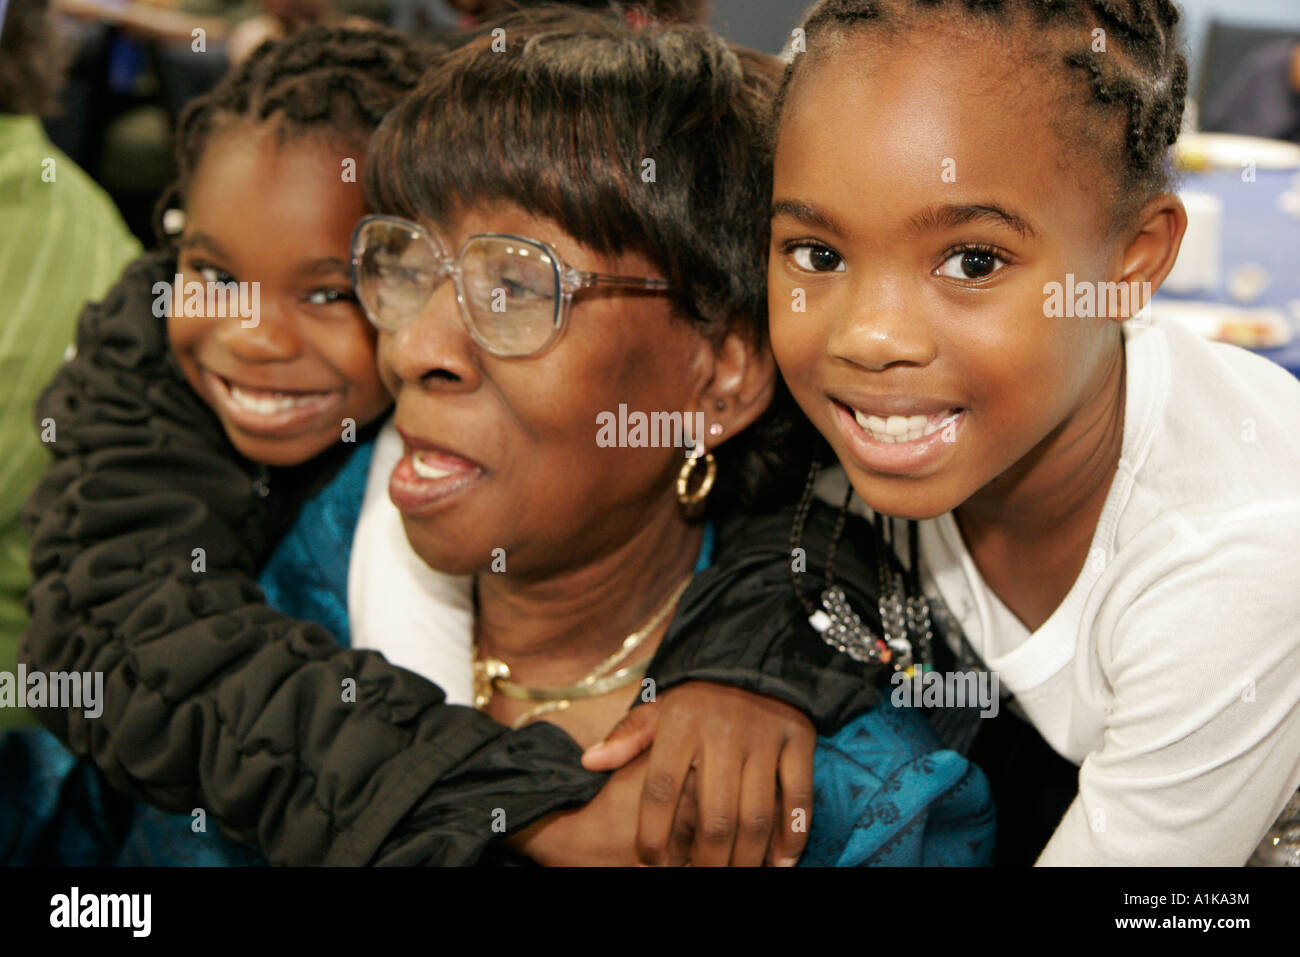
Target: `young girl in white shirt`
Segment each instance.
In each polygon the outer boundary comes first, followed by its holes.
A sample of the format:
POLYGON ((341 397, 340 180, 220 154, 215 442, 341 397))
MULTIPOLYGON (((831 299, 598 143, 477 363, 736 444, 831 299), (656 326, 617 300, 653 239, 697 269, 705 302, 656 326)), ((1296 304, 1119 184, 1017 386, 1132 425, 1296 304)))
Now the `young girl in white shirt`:
POLYGON ((1300 783, 1300 382, 1261 357, 1149 320, 1138 311, 1173 266, 1187 221, 1182 205, 1167 189, 1164 158, 1180 127, 1187 67, 1174 39, 1178 12, 1168 0, 952 2, 822 0, 796 33, 777 118, 769 290, 773 348, 794 396, 833 448, 857 495, 876 513, 897 518, 899 545, 914 535, 922 589, 961 624, 950 642, 980 659, 1053 749, 1079 765, 1079 791, 1037 863, 1241 865, 1300 783))

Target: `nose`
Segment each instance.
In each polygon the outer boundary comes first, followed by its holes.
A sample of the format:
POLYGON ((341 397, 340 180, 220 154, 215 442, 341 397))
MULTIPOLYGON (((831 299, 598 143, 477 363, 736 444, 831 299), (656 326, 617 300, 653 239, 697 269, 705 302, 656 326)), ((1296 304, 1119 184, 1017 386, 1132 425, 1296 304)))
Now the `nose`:
POLYGON ((218 340, 239 360, 252 363, 288 361, 297 357, 302 352, 302 342, 296 326, 296 318, 280 304, 263 299, 259 304, 255 321, 250 323, 240 317, 212 320, 220 323, 217 333, 218 340))
POLYGON ((929 322, 916 306, 916 299, 897 286, 873 278, 859 281, 847 290, 848 298, 836 312, 837 317, 827 342, 827 356, 873 371, 882 371, 894 366, 925 366, 936 357, 936 344, 929 322))
POLYGON ((477 386, 479 379, 475 345, 462 318, 454 284, 449 278, 440 283, 418 315, 396 331, 381 333, 378 358, 384 378, 391 383, 414 386, 424 390, 448 390, 469 391, 477 386))

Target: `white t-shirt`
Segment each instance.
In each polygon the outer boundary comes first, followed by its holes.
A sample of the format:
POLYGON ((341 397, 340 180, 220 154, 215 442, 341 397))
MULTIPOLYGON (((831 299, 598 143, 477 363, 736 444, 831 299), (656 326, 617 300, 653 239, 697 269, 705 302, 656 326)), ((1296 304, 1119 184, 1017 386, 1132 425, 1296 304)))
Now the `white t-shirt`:
POLYGON ((1050 745, 1080 767, 1079 792, 1038 861, 1040 865, 1242 865, 1300 784, 1300 382, 1279 366, 1239 348, 1208 342, 1179 326, 1126 327, 1126 403, 1121 458, 1082 572, 1050 619, 1031 634, 987 586, 966 549, 952 513, 919 523, 923 586, 939 594, 964 629, 972 647, 1050 745))

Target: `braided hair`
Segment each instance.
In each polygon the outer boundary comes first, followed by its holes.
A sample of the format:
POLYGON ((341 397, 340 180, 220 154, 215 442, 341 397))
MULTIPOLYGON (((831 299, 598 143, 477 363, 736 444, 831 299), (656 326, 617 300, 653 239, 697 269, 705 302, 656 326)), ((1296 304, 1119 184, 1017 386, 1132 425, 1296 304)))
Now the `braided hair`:
POLYGON ((1062 77, 1087 88, 1093 111, 1067 110, 1056 121, 1059 133, 1080 150, 1104 151, 1103 162, 1116 174, 1115 208, 1129 211, 1168 185, 1167 150, 1178 137, 1187 89, 1187 63, 1176 32, 1180 15, 1172 0, 820 0, 802 23, 808 53, 797 57, 788 65, 777 99, 777 118, 806 56, 815 55, 852 30, 875 29, 893 36, 925 14, 943 14, 965 26, 1014 29, 1022 47, 1035 59, 1061 70, 1062 77), (1110 132, 1122 123, 1122 137, 1110 132))
POLYGON ((414 86, 439 49, 430 43, 378 26, 363 28, 312 27, 294 35, 291 40, 263 43, 244 63, 226 75, 214 89, 192 101, 181 114, 175 131, 178 177, 161 198, 154 212, 154 230, 161 243, 172 241, 161 224, 165 210, 183 207, 191 182, 211 135, 227 123, 273 124, 282 138, 316 131, 365 142, 391 108, 414 86))

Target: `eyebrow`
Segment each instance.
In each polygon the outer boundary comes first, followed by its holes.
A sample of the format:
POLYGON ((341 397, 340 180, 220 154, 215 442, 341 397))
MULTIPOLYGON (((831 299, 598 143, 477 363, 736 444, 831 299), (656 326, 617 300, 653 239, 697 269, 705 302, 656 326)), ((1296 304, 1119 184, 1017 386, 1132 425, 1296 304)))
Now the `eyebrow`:
POLYGON ((787 216, 809 227, 829 231, 841 236, 848 235, 846 231, 835 217, 813 204, 789 200, 775 200, 771 208, 771 217, 787 216))
POLYGON ((952 204, 928 207, 909 219, 909 228, 915 232, 928 232, 939 231, 974 222, 983 222, 1006 227, 1014 231, 1023 238, 1038 238, 1038 232, 1027 218, 994 203, 952 204))
POLYGON ((229 258, 228 254, 218 242, 206 233, 196 232, 184 234, 178 242, 178 248, 182 250, 197 247, 203 247, 222 258, 229 258))
POLYGON ((339 273, 350 274, 350 263, 336 257, 323 257, 306 262, 298 271, 304 275, 314 276, 319 275, 327 275, 339 273))
MULTIPOLYGON (((928 207, 911 217, 907 225, 912 232, 938 231, 974 222, 987 222, 1009 228, 1024 238, 1038 238, 1038 232, 1027 218, 992 202, 972 204, 950 204, 928 207)), ((787 216, 811 228, 822 229, 844 237, 848 232, 832 214, 811 203, 789 200, 777 200, 772 203, 771 217, 787 216)))

